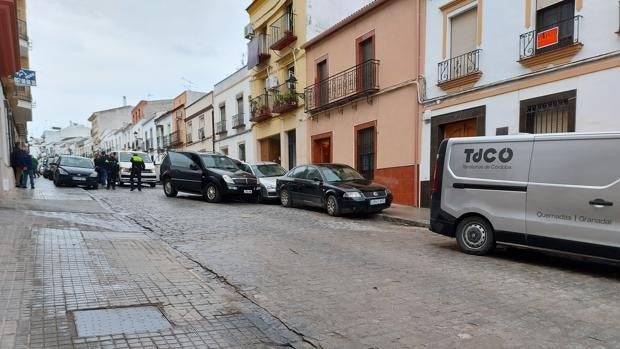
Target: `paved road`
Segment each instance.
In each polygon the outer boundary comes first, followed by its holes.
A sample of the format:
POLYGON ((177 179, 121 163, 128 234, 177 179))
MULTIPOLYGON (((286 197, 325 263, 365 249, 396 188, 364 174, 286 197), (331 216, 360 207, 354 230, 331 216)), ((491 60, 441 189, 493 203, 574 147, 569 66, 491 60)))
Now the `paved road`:
POLYGON ((620 267, 529 251, 502 249, 487 257, 468 256, 458 252, 454 241, 420 228, 402 227, 367 218, 332 218, 319 211, 284 208, 278 205, 256 205, 237 202, 209 204, 196 197, 166 198, 159 187, 138 192, 97 190, 89 193, 121 215, 134 221, 170 246, 232 286, 241 294, 324 348, 371 348, 448 347, 471 348, 523 347, 532 348, 620 348, 620 267))

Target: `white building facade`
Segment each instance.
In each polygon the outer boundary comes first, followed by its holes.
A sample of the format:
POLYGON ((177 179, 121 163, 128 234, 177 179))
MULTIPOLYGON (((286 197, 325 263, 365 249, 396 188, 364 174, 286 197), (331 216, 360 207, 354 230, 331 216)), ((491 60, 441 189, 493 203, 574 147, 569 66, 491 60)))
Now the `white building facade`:
POLYGON ((252 133, 252 124, 250 121, 250 107, 249 98, 251 91, 250 78, 250 74, 246 67, 243 68, 232 74, 214 86, 213 98, 215 129, 215 151, 226 155, 238 160, 251 162, 255 160, 256 151, 254 147, 255 143, 252 133))
POLYGON ((485 1, 478 0, 442 0, 429 2, 426 9, 425 60, 426 99, 421 120, 421 147, 422 155, 420 174, 422 192, 420 205, 427 206, 437 148, 443 139, 454 137, 502 135, 520 133, 543 133, 597 131, 620 131, 618 84, 620 73, 619 3, 614 1, 552 0, 485 1))
POLYGON ((125 106, 121 107, 94 112, 88 119, 91 123, 91 135, 93 139, 93 144, 94 150, 98 150, 101 145, 102 136, 110 131, 119 129, 125 126, 132 121, 132 112, 133 106, 125 106))
POLYGON ((213 151, 214 147, 213 118, 213 92, 211 91, 193 103, 187 106, 185 110, 186 120, 185 118, 186 136, 186 149, 188 150, 204 152, 207 151, 213 151))

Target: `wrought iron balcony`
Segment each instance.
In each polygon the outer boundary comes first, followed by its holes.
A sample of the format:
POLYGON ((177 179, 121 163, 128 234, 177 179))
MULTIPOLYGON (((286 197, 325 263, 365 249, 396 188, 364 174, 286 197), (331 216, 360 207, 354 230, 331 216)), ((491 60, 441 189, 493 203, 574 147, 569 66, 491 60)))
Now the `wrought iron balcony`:
POLYGON ((216 134, 220 135, 225 134, 227 133, 226 126, 226 119, 219 121, 216 124, 216 134))
POLYGON ((233 126, 232 127, 233 129, 237 129, 245 127, 244 113, 240 113, 232 117, 233 126))
POLYGON ((271 43, 270 48, 274 50, 280 50, 284 48, 297 39, 297 38, 294 34, 294 15, 292 11, 286 11, 282 16, 275 20, 273 24, 271 24, 270 29, 270 33, 271 43))
POLYGON ((270 105, 271 97, 268 93, 264 93, 250 100, 251 114, 250 121, 255 122, 260 122, 270 118, 272 115, 271 107, 270 105))
POLYGON ((441 84, 474 74, 479 73, 480 71, 480 48, 466 53, 447 60, 442 62, 438 63, 438 84, 441 84))
POLYGON ((15 89, 15 97, 20 100, 31 102, 32 102, 32 99, 31 90, 29 86, 16 86, 15 89))
POLYGON ((305 88, 304 92, 305 102, 305 111, 311 113, 318 112, 347 102, 360 97, 376 93, 379 89, 379 60, 369 60, 305 88))
POLYGON ((173 147, 178 146, 183 144, 183 141, 180 135, 180 132, 178 131, 173 131, 169 136, 169 146, 173 147))
POLYGON ((550 25, 544 26, 520 35, 520 61, 534 56, 538 54, 579 43, 579 34, 581 15, 578 15, 572 18, 560 21, 550 25))
POLYGON ((295 90, 294 83, 289 82, 285 82, 273 90, 273 104, 272 111, 275 113, 285 113, 294 110, 298 107, 298 94, 295 90))
POLYGON ((19 19, 18 20, 18 27, 19 37, 24 40, 28 41, 27 26, 27 25, 26 21, 19 19))

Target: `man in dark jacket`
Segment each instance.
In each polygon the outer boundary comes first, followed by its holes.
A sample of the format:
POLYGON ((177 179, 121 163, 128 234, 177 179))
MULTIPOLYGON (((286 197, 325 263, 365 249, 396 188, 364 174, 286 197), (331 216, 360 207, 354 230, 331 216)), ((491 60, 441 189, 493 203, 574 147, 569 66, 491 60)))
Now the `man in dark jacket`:
POLYGON ((21 186, 23 188, 27 188, 28 179, 30 179, 31 188, 34 189, 34 175, 32 167, 32 157, 27 151, 22 151, 19 162, 22 167, 21 186))
POLYGON ((103 150, 101 153, 99 157, 95 159, 95 164, 98 169, 99 167, 99 183, 104 187, 107 183, 107 179, 106 162, 108 158, 103 150))
POLYGON ((20 163, 20 159, 22 151, 19 143, 15 143, 12 151, 10 155, 10 165, 13 169, 15 178, 15 187, 21 187, 22 175, 23 167, 20 163))
POLYGON ((116 186, 116 181, 118 177, 119 171, 119 166, 118 161, 116 157, 116 153, 111 153, 106 160, 106 164, 105 169, 107 172, 107 189, 109 190, 111 186, 114 191, 116 186))
POLYGON ((134 191, 134 178, 137 178, 137 187, 140 192, 141 190, 141 174, 145 167, 144 160, 135 152, 130 159, 132 165, 131 169, 130 182, 130 191, 134 191))

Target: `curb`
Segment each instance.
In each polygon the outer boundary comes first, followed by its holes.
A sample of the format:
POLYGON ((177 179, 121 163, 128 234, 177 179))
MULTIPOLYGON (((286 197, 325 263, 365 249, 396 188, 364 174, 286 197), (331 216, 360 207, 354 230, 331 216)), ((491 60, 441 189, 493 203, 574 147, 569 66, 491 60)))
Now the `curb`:
POLYGON ((430 224, 428 221, 420 220, 414 220, 408 219, 392 216, 385 214, 377 214, 376 217, 386 222, 391 223, 397 225, 411 226, 425 228, 430 228, 430 224))

